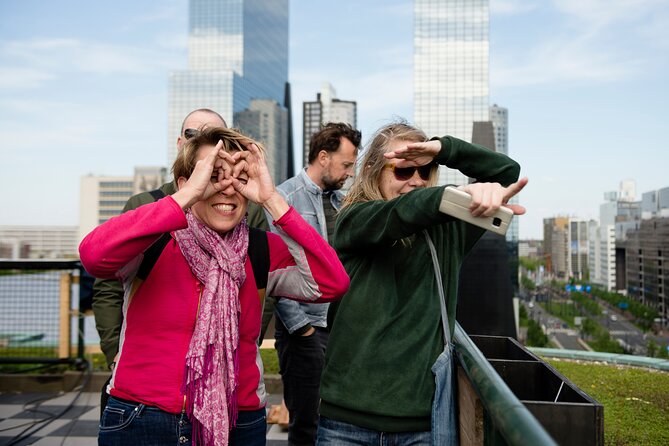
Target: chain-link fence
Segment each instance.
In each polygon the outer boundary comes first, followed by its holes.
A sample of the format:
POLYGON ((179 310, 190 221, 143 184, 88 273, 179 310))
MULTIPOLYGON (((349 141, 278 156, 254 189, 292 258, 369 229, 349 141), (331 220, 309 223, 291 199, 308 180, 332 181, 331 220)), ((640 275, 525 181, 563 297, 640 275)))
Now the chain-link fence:
POLYGON ((84 355, 85 320, 84 315, 90 290, 86 285, 88 281, 80 262, 56 260, 52 261, 6 261, 0 261, 0 363, 36 363, 69 362, 84 355), (79 285, 83 280, 84 286, 79 285))

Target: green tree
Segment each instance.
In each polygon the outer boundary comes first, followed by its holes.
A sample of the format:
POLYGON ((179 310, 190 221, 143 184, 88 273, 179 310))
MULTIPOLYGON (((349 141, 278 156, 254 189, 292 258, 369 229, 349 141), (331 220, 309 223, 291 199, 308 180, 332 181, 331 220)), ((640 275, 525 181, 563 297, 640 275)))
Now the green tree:
POLYGON ((548 345, 548 338, 543 332, 540 326, 537 322, 533 320, 528 320, 528 331, 526 345, 533 347, 544 347, 548 345))

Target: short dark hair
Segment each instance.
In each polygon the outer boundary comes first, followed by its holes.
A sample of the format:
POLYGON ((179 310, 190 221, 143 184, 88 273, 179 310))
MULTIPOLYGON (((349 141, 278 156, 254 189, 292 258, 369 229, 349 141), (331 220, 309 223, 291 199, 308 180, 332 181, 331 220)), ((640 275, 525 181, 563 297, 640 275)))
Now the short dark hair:
POLYGON ((324 150, 329 153, 336 152, 341 142, 341 138, 346 138, 358 149, 361 141, 361 132, 354 129, 351 125, 344 123, 328 123, 320 127, 322 128, 319 131, 313 134, 310 141, 310 145, 308 157, 309 165, 315 161, 320 151, 324 150))

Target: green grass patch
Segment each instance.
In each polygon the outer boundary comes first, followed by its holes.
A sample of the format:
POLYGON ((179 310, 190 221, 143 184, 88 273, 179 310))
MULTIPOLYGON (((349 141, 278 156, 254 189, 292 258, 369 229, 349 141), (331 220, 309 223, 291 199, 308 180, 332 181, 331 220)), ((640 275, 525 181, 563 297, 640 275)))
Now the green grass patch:
POLYGON ((264 374, 279 374, 279 365, 277 351, 273 348, 270 349, 268 348, 265 349, 261 348, 260 353, 263 362, 264 370, 264 374))
POLYGON ((577 361, 552 359, 547 361, 588 394, 604 406, 604 423, 605 445, 610 446, 637 445, 669 445, 669 373, 641 368, 577 361))

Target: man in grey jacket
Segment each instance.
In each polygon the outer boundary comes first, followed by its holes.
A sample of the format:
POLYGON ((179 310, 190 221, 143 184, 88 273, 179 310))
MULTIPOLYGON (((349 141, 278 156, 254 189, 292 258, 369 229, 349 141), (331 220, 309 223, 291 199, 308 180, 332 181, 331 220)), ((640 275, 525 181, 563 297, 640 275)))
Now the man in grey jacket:
MULTIPOLYGON (((328 304, 313 304, 301 303, 287 299, 279 299, 275 307, 276 323, 276 342, 284 391, 284 398, 290 417, 288 439, 290 445, 315 445, 318 418, 319 388, 328 336, 326 329, 328 304)), ((343 195, 340 190, 348 178, 354 175, 355 163, 361 138, 361 133, 345 123, 328 123, 311 137, 308 166, 294 177, 287 180, 277 187, 288 203, 331 244, 336 215, 340 207, 343 195)))

